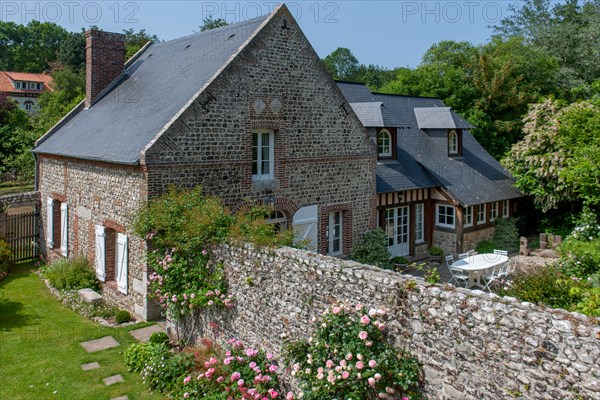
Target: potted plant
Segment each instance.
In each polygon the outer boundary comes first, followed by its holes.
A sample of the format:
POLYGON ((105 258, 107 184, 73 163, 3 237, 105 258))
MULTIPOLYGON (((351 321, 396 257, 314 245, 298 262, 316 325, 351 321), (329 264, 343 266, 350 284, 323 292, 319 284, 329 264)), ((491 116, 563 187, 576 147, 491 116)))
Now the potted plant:
POLYGON ((444 254, 444 250, 438 247, 431 247, 428 249, 428 253, 431 259, 435 261, 441 262, 441 261, 444 254))
POLYGON ((409 261, 404 257, 398 256, 400 257, 394 257, 390 259, 391 264, 393 264, 396 269, 403 269, 407 267, 409 263, 409 261))

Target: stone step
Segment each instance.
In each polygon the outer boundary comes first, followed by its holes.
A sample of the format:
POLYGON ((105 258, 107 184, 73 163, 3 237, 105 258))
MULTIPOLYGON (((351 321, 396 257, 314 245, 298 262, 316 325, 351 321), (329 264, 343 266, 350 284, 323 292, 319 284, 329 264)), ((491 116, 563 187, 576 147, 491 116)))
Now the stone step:
POLYGON ((81 342, 80 344, 86 351, 90 353, 107 349, 117 347, 120 345, 112 336, 108 336, 87 342, 81 342))
POLYGON ((100 368, 100 364, 97 362, 93 362, 91 363, 83 364, 82 363, 81 368, 83 371, 87 371, 96 369, 100 368))
POLYGON ((85 301, 92 304, 98 302, 102 300, 102 296, 93 290, 89 288, 84 288, 86 289, 82 289, 78 290, 78 295, 85 301))
POLYGON ((103 377, 103 381, 106 386, 109 386, 117 383, 124 382, 125 382, 123 377, 119 374, 117 375, 112 376, 104 378, 103 377))

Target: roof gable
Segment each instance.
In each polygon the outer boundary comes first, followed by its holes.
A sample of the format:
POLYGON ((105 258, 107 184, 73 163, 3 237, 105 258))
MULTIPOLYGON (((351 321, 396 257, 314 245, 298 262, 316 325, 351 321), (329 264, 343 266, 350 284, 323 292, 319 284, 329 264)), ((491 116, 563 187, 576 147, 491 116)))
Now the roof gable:
POLYGON ((470 129, 475 127, 469 123, 457 114, 449 107, 415 107, 414 111, 419 129, 470 129))
POLYGON ((151 45, 126 69, 123 75, 110 85, 111 89, 87 109, 81 109, 38 141, 34 152, 125 164, 138 164, 143 150, 153 142, 226 66, 278 10, 269 15, 188 36, 170 41, 151 45))

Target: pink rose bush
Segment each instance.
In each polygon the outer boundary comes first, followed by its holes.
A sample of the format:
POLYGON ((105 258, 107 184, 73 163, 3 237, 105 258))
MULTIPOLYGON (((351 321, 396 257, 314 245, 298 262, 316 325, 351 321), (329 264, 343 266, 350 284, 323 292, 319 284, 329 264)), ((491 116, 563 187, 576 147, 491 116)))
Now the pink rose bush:
POLYGON ((419 388, 422 382, 421 368, 417 360, 406 351, 393 346, 387 337, 387 312, 382 308, 367 308, 362 305, 336 304, 324 313, 321 320, 314 320, 315 330, 309 339, 287 344, 285 352, 286 362, 291 366, 290 371, 300 384, 302 398, 307 400, 328 399, 399 399, 404 397, 412 399, 421 398, 419 388))

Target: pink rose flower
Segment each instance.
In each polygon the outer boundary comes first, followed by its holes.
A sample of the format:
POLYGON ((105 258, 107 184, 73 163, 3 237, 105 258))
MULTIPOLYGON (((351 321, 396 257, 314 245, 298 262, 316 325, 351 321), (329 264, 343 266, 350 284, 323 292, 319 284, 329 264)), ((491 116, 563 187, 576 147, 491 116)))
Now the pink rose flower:
POLYGON ((375 368, 377 364, 375 360, 371 359, 368 364, 370 368, 375 368))
POLYGON ((239 379, 241 376, 241 375, 238 371, 234 372, 231 376, 231 381, 235 381, 239 379))
POLYGON ((350 375, 348 371, 343 371, 342 373, 342 377, 343 379, 347 379, 349 376, 350 375))
POLYGON ((190 396, 191 395, 187 392, 185 392, 183 396, 185 399, 189 398, 190 396))
POLYGON ((368 378, 368 384, 372 387, 374 387, 376 383, 375 379, 371 377, 372 378, 368 378))
POLYGON ((373 343, 372 341, 366 341, 365 344, 365 346, 370 347, 374 344, 373 343))
POLYGON ((377 313, 380 316, 384 316, 386 312, 385 311, 384 309, 379 309, 378 308, 377 313))
POLYGON ((336 306, 335 305, 332 309, 333 314, 339 314, 341 310, 341 308, 336 306))
POLYGON ((345 367, 347 365, 346 360, 342 359, 340 362, 340 366, 345 367))
POLYGON ((244 385, 244 381, 243 379, 239 379, 237 382, 238 386, 242 386, 244 385))
POLYGON ((286 400, 293 400, 294 398, 294 396, 292 392, 288 392, 286 395, 286 400))
POLYGON ((355 309, 357 311, 361 311, 363 307, 362 304, 358 303, 360 304, 356 304, 355 309))
POLYGON ((356 364, 356 369, 361 370, 364 368, 364 363, 362 361, 358 361, 356 364))
POLYGON ((386 328, 386 325, 383 323, 381 323, 378 327, 379 330, 382 331, 386 328))
POLYGON ((345 360, 351 361, 353 359, 353 355, 350 353, 348 353, 345 358, 347 359, 345 360))
POLYGON ((368 325, 370 323, 370 319, 369 318, 367 315, 363 315, 360 320, 360 323, 364 325, 368 325))
POLYGON ((361 331, 360 333, 359 331, 358 337, 362 340, 366 340, 368 336, 368 333, 365 331, 361 331))
POLYGON ((375 309, 370 309, 368 313, 369 316, 372 317, 376 316, 377 314, 377 310, 375 309))
POLYGON ((334 364, 332 360, 327 360, 326 363, 327 368, 333 368, 334 364))
POLYGON ((190 382, 191 380, 191 376, 188 376, 184 378, 183 383, 186 384, 190 382))
POLYGON ((382 376, 381 374, 377 373, 374 375, 374 379, 377 381, 381 380, 382 376))

